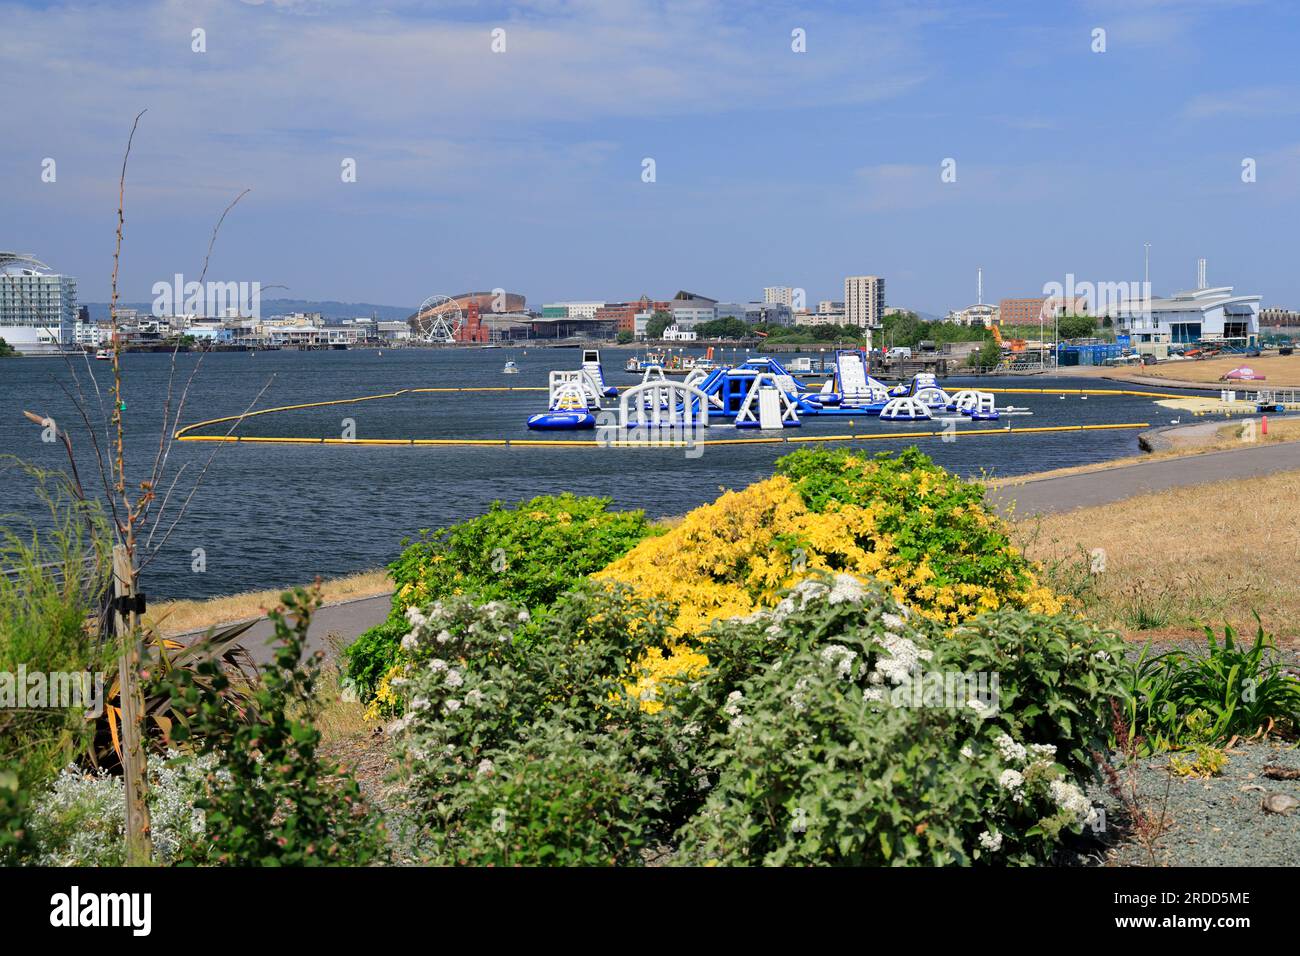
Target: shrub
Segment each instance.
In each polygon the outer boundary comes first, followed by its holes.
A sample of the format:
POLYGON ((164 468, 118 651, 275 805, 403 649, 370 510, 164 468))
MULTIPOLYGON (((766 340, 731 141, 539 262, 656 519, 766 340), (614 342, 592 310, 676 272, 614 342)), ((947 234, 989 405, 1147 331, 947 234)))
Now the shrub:
POLYGON ((1206 626, 1207 650, 1203 656, 1175 650, 1149 658, 1146 648, 1129 670, 1126 691, 1130 732, 1143 738, 1143 752, 1175 749, 1195 743, 1221 744, 1234 735, 1249 736, 1264 728, 1276 728, 1293 732, 1300 727, 1300 681, 1288 673, 1272 638, 1260 625, 1251 644, 1239 644, 1235 629, 1225 624, 1222 642, 1217 641, 1213 629, 1206 626))
POLYGON ((842 574, 831 584, 806 580, 774 609, 716 626, 711 633, 709 674, 673 689, 669 706, 713 741, 708 764, 717 781, 704 806, 679 832, 679 862, 890 864, 1036 863, 1048 860, 1066 832, 1077 832, 1096 818, 1079 785, 1088 749, 1104 737, 1107 699, 1118 687, 1117 643, 1066 617, 1008 611, 981 619, 951 638, 933 622, 896 604, 875 585, 865 588, 854 578, 842 574), (956 675, 997 675, 996 696, 978 694, 956 675))
POLYGON ((364 805, 356 782, 317 754, 321 735, 312 722, 320 704, 315 692, 322 654, 302 659, 311 615, 319 604, 319 593, 298 590, 282 595, 282 605, 268 614, 275 628, 275 662, 262 672, 262 684, 251 692, 251 716, 230 706, 226 694, 231 680, 217 660, 205 660, 192 669, 174 669, 159 681, 168 688, 176 720, 171 739, 192 742, 200 754, 217 756, 222 769, 209 771, 195 805, 207 815, 205 843, 182 848, 181 857, 189 862, 211 861, 231 865, 361 865, 378 858, 384 847, 383 827, 364 805))
POLYGON ((634 660, 670 640, 666 609, 617 589, 579 587, 556 602, 528 644, 513 638, 528 616, 525 610, 499 601, 477 606, 469 596, 454 596, 412 613, 412 631, 403 644, 410 657, 401 679, 410 709, 394 726, 413 808, 433 844, 432 855, 436 862, 625 862, 651 834, 666 836, 683 818, 672 817, 674 801, 692 789, 684 747, 677 745, 668 720, 641 711, 623 685, 634 660), (508 812, 508 834, 483 826, 497 806, 508 812))
MULTIPOLYGON (((1064 603, 1038 582, 1031 563, 1012 545, 1002 525, 984 506, 982 486, 953 477, 914 448, 893 457, 887 454, 869 458, 846 451, 798 452, 778 460, 777 475, 690 512, 671 532, 644 541, 597 575, 597 579, 624 583, 677 607, 676 630, 685 637, 702 634, 711 621, 741 616, 776 604, 782 592, 813 572, 844 572, 883 583, 897 601, 939 622, 955 625, 1004 606, 1048 613, 1060 612, 1064 603)), ((642 681, 680 680, 698 672, 704 661, 699 644, 685 639, 664 657, 644 660, 642 681)))
POLYGON ((362 699, 374 696, 383 677, 399 662, 398 643, 409 628, 403 618, 407 610, 452 595, 471 594, 483 601, 509 600, 538 615, 583 577, 604 567, 654 531, 641 512, 608 512, 609 498, 562 496, 543 496, 509 507, 495 502, 486 515, 428 533, 409 545, 389 568, 396 588, 388 622, 363 634, 347 651, 347 676, 362 699))
MULTIPOLYGON (((14 689, 20 667, 28 674, 103 674, 113 668, 116 651, 112 642, 101 640, 94 622, 98 596, 102 594, 107 580, 109 532, 100 510, 74 496, 66 477, 5 459, 5 464, 23 475, 0 474, 3 481, 29 481, 42 508, 41 521, 23 529, 11 525, 0 529, 0 568, 14 573, 0 575, 0 674, 14 675, 0 692, 0 700, 14 689)), ((93 726, 86 718, 89 703, 73 707, 16 708, 11 700, 0 703, 0 766, 12 764, 23 789, 35 791, 69 763, 84 754, 93 735, 93 726)))
POLYGON ((30 794, 21 784, 18 773, 12 769, 2 769, 0 773, 0 866, 13 866, 30 858, 35 853, 35 843, 32 838, 28 821, 30 794))
POLYGON ((646 843, 658 791, 653 780, 636 771, 614 740, 604 734, 583 734, 562 717, 527 728, 519 742, 497 753, 496 760, 485 758, 471 777, 450 796, 452 819, 437 840, 446 854, 440 861, 462 865, 616 865, 636 862, 638 852, 646 843))
MULTIPOLYGON (((126 862, 125 839, 125 793, 122 779, 100 771, 87 772, 71 766, 58 774, 50 788, 34 801, 29 821, 34 843, 34 862, 43 866, 123 866, 126 862)), ((214 758, 193 759, 171 750, 165 760, 151 760, 149 766, 149 797, 152 840, 157 861, 164 864, 175 863, 183 849, 204 847, 204 813, 193 804, 201 793, 203 780, 215 769, 214 758)))

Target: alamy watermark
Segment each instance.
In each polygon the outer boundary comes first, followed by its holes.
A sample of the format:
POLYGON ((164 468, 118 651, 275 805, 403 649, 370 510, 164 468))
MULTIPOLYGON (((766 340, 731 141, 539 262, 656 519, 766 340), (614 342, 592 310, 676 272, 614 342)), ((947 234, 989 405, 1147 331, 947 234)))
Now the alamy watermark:
POLYGON ((151 289, 153 295, 152 314, 159 318, 183 314, 207 318, 224 318, 232 316, 261 319, 260 299, 261 287, 260 281, 246 282, 192 281, 186 282, 182 274, 176 273, 171 282, 159 281, 151 289))
POLYGON ((102 715, 104 706, 104 674, 100 672, 56 672, 30 671, 21 663, 16 672, 0 671, 0 709, 25 710, 83 708, 87 717, 96 718, 102 715))
POLYGON ((996 672, 929 671, 909 676, 888 691, 887 699, 891 706, 902 708, 971 708, 987 717, 999 711, 1000 689, 1000 675, 996 672))
POLYGON ((620 423, 618 414, 608 408, 597 413, 596 444, 601 447, 666 448, 682 448, 687 459, 701 458, 706 447, 707 425, 693 419, 669 424, 657 425, 650 421, 629 426, 620 423))
POLYGON ((1056 309, 1063 308, 1066 314, 1071 314, 1081 307, 1088 316, 1126 316, 1135 318, 1148 319, 1152 313, 1151 283, 1144 281, 1094 282, 1090 281, 1077 281, 1074 273, 1067 273, 1064 283, 1050 282, 1044 284, 1041 294, 1049 300, 1044 306, 1056 309))

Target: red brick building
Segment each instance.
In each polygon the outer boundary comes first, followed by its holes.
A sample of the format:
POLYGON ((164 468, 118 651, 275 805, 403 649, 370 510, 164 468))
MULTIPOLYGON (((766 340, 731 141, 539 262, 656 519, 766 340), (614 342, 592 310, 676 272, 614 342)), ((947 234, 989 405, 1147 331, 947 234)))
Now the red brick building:
POLYGON ((671 302, 664 301, 655 301, 644 295, 636 302, 608 303, 602 308, 596 311, 594 316, 596 320, 616 321, 615 332, 635 333, 635 316, 641 312, 670 311, 671 302))

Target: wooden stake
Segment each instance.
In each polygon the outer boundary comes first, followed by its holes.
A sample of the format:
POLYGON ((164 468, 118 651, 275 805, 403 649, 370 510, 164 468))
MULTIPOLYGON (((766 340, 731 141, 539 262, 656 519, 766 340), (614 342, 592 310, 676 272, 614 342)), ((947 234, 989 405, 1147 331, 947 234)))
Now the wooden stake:
MULTIPOLYGON (((139 616, 133 609, 124 615, 119 606, 114 612, 116 631, 123 643, 119 663, 120 711, 122 758, 126 805, 126 838, 127 864, 133 866, 148 866, 152 860, 151 828, 147 798, 148 794, 147 760, 142 738, 143 696, 140 680, 141 656, 139 616)), ((118 544, 113 549, 114 596, 133 599, 136 595, 136 582, 128 547, 118 544)))

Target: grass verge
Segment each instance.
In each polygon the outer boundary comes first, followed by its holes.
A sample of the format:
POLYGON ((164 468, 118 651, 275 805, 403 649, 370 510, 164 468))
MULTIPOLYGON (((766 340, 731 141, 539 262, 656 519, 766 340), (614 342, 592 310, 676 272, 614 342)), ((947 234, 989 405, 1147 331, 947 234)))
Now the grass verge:
POLYGON ((1145 637, 1159 631, 1191 633, 1201 623, 1230 623, 1248 633, 1254 630, 1253 612, 1258 612, 1266 630, 1275 633, 1282 645, 1300 641, 1300 582, 1289 570, 1300 545, 1300 523, 1296 523, 1294 490, 1300 470, 1244 480, 1232 480, 1166 490, 1100 506, 1025 519, 1014 524, 1015 538, 1028 556, 1043 563, 1049 585, 1080 600, 1086 614, 1133 637, 1145 637))

